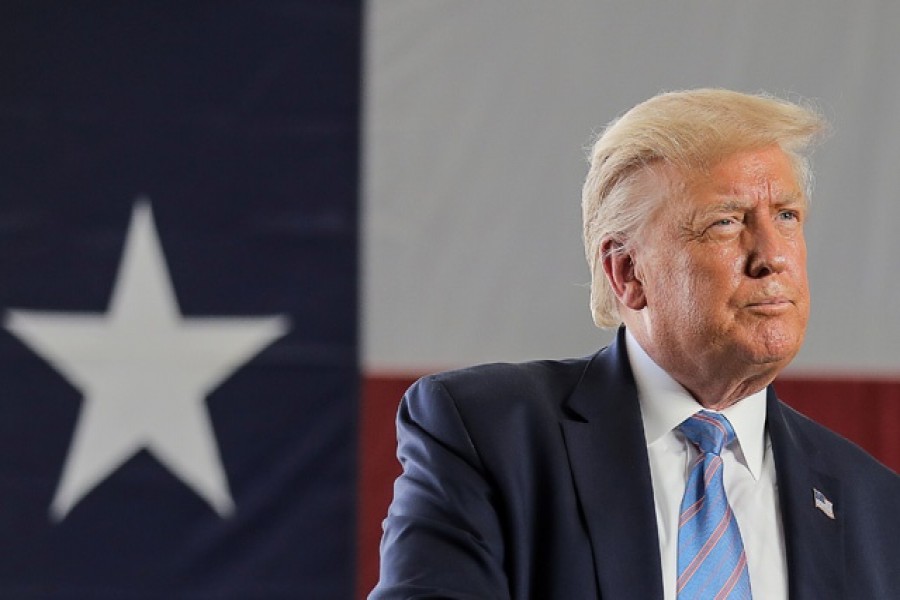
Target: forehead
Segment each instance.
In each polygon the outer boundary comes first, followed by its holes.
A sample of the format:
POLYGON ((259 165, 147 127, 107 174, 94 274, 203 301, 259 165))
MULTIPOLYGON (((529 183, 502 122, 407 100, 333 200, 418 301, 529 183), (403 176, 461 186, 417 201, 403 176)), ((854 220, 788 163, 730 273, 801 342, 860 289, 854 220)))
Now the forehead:
POLYGON ((714 166, 708 173, 699 175, 689 180, 687 187, 690 192, 686 197, 697 202, 710 201, 714 198, 723 196, 752 201, 765 198, 771 201, 804 201, 804 195, 792 162, 789 156, 777 146, 762 149, 738 152, 727 157, 714 166))

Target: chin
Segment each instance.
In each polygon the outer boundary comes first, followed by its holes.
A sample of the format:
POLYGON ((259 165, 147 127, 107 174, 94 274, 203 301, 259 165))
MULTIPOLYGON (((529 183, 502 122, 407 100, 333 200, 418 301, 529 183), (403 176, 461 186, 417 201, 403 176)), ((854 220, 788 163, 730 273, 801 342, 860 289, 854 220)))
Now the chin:
POLYGON ((776 336, 756 340, 748 349, 750 356, 752 362, 760 365, 767 364, 775 366, 785 366, 797 355, 802 343, 802 336, 776 336))
POLYGON ((795 326, 788 326, 782 323, 770 323, 766 326, 758 327, 746 332, 742 346, 746 357, 753 364, 784 367, 796 356, 802 344, 804 336, 804 327, 795 326))

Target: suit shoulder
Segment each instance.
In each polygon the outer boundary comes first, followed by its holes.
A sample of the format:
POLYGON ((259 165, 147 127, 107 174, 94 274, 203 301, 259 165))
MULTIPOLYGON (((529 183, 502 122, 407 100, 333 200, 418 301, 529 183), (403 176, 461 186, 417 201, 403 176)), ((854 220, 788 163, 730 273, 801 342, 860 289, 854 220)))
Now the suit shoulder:
POLYGON ((566 397, 577 384, 590 360, 590 356, 586 358, 557 360, 545 360, 517 363, 491 363, 440 373, 424 378, 444 387, 454 398, 461 402, 500 402, 504 399, 516 399, 521 402, 540 398, 546 400, 553 397, 566 397))
POLYGON ((513 415, 517 421, 528 416, 538 419, 559 414, 568 398, 581 379, 592 357, 574 359, 544 360, 520 363, 496 363, 479 365, 425 376, 413 384, 404 397, 404 403, 414 415, 440 410, 436 405, 447 404, 466 422, 489 422, 496 419, 508 422, 513 415))
POLYGON ((900 477, 892 470, 880 462, 860 446, 813 420, 782 402, 781 408, 786 419, 801 432, 810 445, 833 467, 840 468, 844 474, 853 478, 865 480, 868 485, 883 484, 892 490, 900 500, 900 477))

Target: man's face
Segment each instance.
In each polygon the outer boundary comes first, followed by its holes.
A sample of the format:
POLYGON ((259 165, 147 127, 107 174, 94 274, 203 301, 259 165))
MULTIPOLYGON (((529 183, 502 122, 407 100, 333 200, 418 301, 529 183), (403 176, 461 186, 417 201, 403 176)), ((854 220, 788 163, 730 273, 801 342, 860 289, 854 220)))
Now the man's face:
POLYGON ((647 348, 669 372, 726 377, 740 374, 741 369, 782 369, 795 355, 801 346, 809 313, 809 296, 806 269, 806 250, 803 229, 807 213, 806 200, 787 156, 777 147, 733 154, 705 175, 688 182, 684 191, 657 209, 634 251, 637 278, 641 281, 647 305, 642 314, 651 348, 647 348))

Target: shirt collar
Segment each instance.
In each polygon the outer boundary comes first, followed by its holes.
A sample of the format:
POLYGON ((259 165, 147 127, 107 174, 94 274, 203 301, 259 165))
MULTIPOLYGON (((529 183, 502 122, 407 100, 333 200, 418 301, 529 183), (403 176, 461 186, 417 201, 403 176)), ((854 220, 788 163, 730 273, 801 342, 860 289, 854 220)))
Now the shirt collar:
MULTIPOLYGON (((626 328, 625 337, 627 354, 636 383, 647 445, 651 445, 673 430, 681 423, 702 408, 687 390, 651 359, 626 328)), ((733 428, 747 467, 755 479, 760 477, 766 446, 765 424, 766 414, 766 388, 744 398, 720 412, 727 417, 733 428)))

